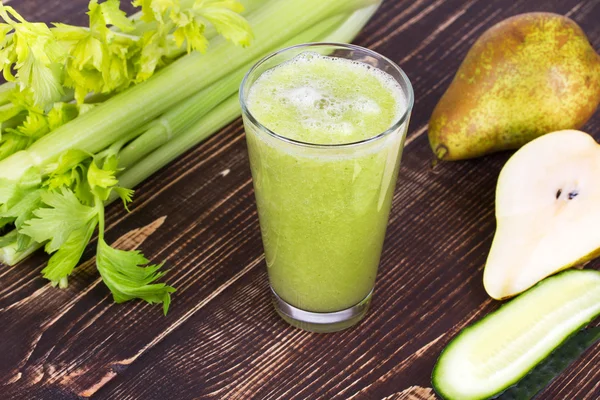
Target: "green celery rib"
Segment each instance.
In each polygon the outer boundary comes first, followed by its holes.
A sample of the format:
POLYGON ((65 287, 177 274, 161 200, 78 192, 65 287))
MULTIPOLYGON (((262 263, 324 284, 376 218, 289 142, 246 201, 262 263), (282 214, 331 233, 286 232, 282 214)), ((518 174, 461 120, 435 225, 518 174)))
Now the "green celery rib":
POLYGON ((244 67, 225 77, 219 81, 186 100, 181 104, 166 113, 153 122, 149 130, 124 147, 119 154, 119 167, 127 169, 150 153, 164 144, 175 136, 188 129, 197 121, 237 90, 242 79, 249 66, 244 67))
POLYGON ((240 114, 238 96, 234 95, 216 107, 210 112, 196 125, 176 139, 169 142, 156 151, 152 153, 119 176, 119 185, 126 187, 134 187, 151 175, 186 151, 191 147, 190 143, 198 143, 204 140, 237 118, 240 114))
POLYGON ((350 43, 359 34, 379 8, 382 0, 377 0, 370 5, 358 10, 354 12, 340 25, 320 40, 316 40, 328 43, 350 43))
POLYGON ((124 126, 133 129, 155 118, 181 101, 239 68, 256 57, 266 53, 277 43, 295 36, 313 26, 316 22, 340 12, 352 11, 373 4, 374 0, 288 0, 271 2, 250 15, 249 19, 254 31, 255 39, 253 45, 247 49, 233 46, 224 40, 215 40, 215 45, 207 54, 192 53, 181 58, 146 81, 119 94, 88 112, 40 139, 25 151, 16 153, 0 162, 0 178, 16 181, 32 166, 39 166, 52 161, 65 151, 74 148, 93 153, 98 152, 120 138, 124 126))
MULTIPOLYGON (((16 235, 14 235, 14 240, 13 242, 2 247, 0 247, 0 262, 4 264, 12 266, 26 258, 34 252, 44 245, 36 242, 32 242, 26 249, 19 252, 17 251, 18 247, 16 239, 16 235)), ((5 236, 13 235, 16 231, 13 230, 5 236)))

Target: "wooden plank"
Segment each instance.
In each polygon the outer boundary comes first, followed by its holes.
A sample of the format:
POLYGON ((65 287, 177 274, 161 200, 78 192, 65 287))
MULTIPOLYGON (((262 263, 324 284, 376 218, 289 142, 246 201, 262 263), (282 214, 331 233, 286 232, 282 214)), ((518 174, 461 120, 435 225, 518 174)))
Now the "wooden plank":
MULTIPOLYGON (((494 230, 493 206, 494 188, 498 172, 510 154, 502 154, 466 162, 442 164, 432 170, 426 135, 427 119, 473 40, 492 24, 518 12, 541 10, 570 14, 586 31, 596 49, 600 48, 599 1, 513 1, 406 0, 387 1, 356 42, 389 56, 406 70, 415 88, 416 102, 372 309, 366 320, 354 329, 333 335, 316 335, 292 329, 277 317, 270 303, 243 133, 239 121, 153 176, 139 188, 131 214, 126 214, 119 205, 111 206, 108 215, 109 239, 129 247, 140 246, 151 259, 167 261, 169 282, 178 287, 169 317, 162 317, 158 308, 141 303, 113 305, 105 287, 100 283, 88 251, 84 257, 87 261, 74 275, 66 291, 52 290, 38 274, 45 259, 39 255, 14 268, 0 267, 0 325, 4 340, 0 341, 0 380, 9 398, 67 399, 93 396, 100 399, 235 398, 377 398, 406 395, 405 389, 417 385, 427 390, 431 369, 440 350, 459 329, 499 305, 488 299, 481 285, 481 272, 494 230)), ((598 345, 550 387, 543 398, 599 398, 599 349, 598 345)), ((22 0, 13 4, 28 18, 80 22, 86 2, 22 0)), ((600 117, 597 113, 586 129, 600 137, 600 117)))

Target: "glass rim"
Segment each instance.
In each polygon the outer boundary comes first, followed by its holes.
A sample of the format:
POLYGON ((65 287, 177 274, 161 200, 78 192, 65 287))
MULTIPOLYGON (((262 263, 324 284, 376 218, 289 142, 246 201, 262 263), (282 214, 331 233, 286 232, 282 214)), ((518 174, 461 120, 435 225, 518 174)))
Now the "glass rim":
POLYGON ((342 148, 358 146, 364 144, 374 142, 395 132, 406 122, 412 110, 414 103, 414 93, 412 85, 406 73, 394 62, 388 58, 374 51, 364 47, 352 44, 329 42, 313 42, 295 45, 283 48, 264 57, 255 64, 245 75, 241 83, 239 93, 239 98, 243 114, 256 126, 271 136, 277 139, 294 145, 315 148, 342 148), (375 58, 380 59, 387 63, 398 72, 407 87, 407 91, 406 95, 407 105, 406 109, 400 117, 387 129, 380 133, 358 141, 344 143, 320 144, 302 141, 286 137, 271 130, 258 121, 248 108, 246 100, 247 95, 246 86, 249 79, 258 68, 274 57, 280 54, 291 50, 312 47, 335 47, 361 51, 375 58))

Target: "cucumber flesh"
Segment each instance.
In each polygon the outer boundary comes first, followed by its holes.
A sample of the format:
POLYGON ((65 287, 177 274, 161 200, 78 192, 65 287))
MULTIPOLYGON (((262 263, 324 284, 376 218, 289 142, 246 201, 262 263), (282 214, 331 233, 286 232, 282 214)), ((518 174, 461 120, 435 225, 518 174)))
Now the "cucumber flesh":
POLYGON ((571 364, 575 361, 589 348, 600 340, 600 327, 595 327, 582 330, 574 335, 570 338, 542 362, 538 365, 520 381, 514 386, 510 388, 495 399, 499 400, 528 400, 533 398, 542 390, 546 387, 571 364))
POLYGON ((600 314, 600 271, 588 270, 570 270, 548 278, 462 331, 449 343, 438 360, 432 374, 432 383, 435 390, 442 398, 450 400, 478 400, 492 398, 516 383, 568 338, 600 314))

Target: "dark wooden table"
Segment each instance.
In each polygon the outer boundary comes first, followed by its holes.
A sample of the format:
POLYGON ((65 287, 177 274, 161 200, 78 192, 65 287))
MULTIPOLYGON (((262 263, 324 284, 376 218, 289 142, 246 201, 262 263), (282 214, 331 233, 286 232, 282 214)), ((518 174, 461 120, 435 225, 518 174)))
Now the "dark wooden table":
MULTIPOLYGON (((271 306, 242 125, 237 121, 140 185, 130 214, 117 204, 108 211, 108 239, 124 248, 141 248, 150 259, 167 261, 169 282, 178 288, 168 317, 163 317, 160 308, 136 301, 116 306, 95 270, 91 251, 85 252, 83 265, 72 275, 68 290, 53 289, 39 274, 46 260, 41 253, 13 268, 0 265, 0 399, 190 399, 195 398, 256 399, 376 399, 435 398, 430 388, 430 372, 442 348, 461 328, 496 308, 498 303, 489 299, 482 286, 482 270, 494 231, 494 188, 499 171, 510 154, 506 153, 465 162, 442 164, 433 169, 426 132, 429 116, 473 41, 487 28, 510 15, 536 10, 551 11, 570 16, 583 27, 595 48, 600 50, 600 0, 417 0, 387 1, 355 42, 389 56, 407 72, 414 86, 416 102, 371 312, 359 327, 332 335, 312 334, 291 328, 278 317, 271 306)), ((595 346, 546 390, 540 399, 600 399, 600 346, 595 346)), ((83 22, 87 0, 8 0, 30 20, 83 22)), ((600 111, 584 128, 600 139, 600 111)), ((588 267, 600 268, 597 260, 588 267)))

